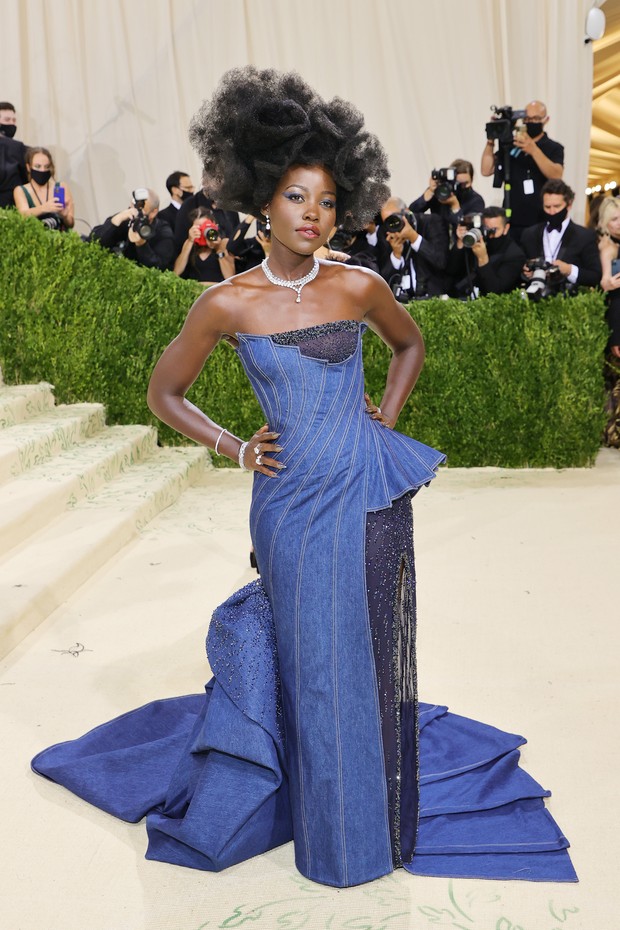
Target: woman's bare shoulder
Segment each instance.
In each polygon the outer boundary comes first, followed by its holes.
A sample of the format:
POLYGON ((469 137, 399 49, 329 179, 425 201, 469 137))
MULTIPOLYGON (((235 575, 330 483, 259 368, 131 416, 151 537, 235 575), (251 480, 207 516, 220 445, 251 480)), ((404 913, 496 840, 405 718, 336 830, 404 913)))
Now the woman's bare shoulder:
POLYGON ((387 288, 388 293, 389 288, 382 276, 370 268, 349 264, 345 262, 329 261, 321 262, 328 268, 334 284, 347 288, 359 295, 366 294, 369 298, 373 295, 383 294, 387 288))
POLYGON ((195 302, 191 309, 190 314, 194 321, 203 325, 212 331, 216 331, 222 335, 233 334, 240 328, 240 321, 248 300, 254 297, 262 282, 255 269, 250 269, 207 288, 195 302))

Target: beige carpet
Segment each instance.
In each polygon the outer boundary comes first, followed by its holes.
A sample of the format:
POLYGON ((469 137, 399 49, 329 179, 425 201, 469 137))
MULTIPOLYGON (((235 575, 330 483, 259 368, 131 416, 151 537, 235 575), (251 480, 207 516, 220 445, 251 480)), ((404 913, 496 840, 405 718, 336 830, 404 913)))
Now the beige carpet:
POLYGON ((144 861, 145 826, 120 823, 29 772, 33 753, 153 698, 198 691, 209 676, 203 643, 212 608, 253 576, 247 567, 249 479, 235 471, 207 473, 203 484, 186 490, 0 663, 0 701, 3 741, 0 768, 4 796, 1 859, 0 927, 15 930, 195 930, 244 927, 248 930, 579 930, 615 930, 620 921, 615 915, 617 802, 618 520, 620 454, 606 449, 594 469, 565 471, 447 470, 415 500, 419 611, 420 698, 449 704, 453 710, 528 736, 522 764, 553 793, 548 806, 569 838, 580 884, 512 883, 416 878, 401 872, 362 887, 337 891, 307 882, 294 869, 291 844, 217 875, 144 861))

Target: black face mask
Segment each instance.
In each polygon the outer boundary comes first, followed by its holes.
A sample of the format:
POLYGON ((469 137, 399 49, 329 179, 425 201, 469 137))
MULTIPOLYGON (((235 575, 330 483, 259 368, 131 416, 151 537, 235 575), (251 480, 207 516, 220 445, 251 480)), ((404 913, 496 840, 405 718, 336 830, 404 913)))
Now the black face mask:
POLYGON ((17 128, 15 124, 0 124, 0 133, 9 138, 14 138, 17 128))
POLYGON ((457 182, 455 186, 455 191, 457 198, 460 203, 467 198, 468 194, 471 189, 468 185, 462 182, 457 182))
POLYGON ((525 124, 527 133, 530 137, 534 138, 538 136, 542 133, 543 129, 543 122, 529 122, 525 124))
POLYGON ((486 246, 488 254, 491 255, 495 254, 501 250, 503 237, 501 234, 495 233, 495 235, 486 239, 486 246))
POLYGON ((555 230, 559 231, 568 214, 568 207, 566 207, 552 216, 547 214, 547 231, 555 230))
POLYGON ((184 201, 193 196, 194 196, 193 192, 186 190, 182 190, 181 193, 181 200, 184 201))
POLYGON ((51 177, 51 170, 45 170, 31 169, 30 173, 32 179, 38 184, 42 186, 47 184, 51 177))

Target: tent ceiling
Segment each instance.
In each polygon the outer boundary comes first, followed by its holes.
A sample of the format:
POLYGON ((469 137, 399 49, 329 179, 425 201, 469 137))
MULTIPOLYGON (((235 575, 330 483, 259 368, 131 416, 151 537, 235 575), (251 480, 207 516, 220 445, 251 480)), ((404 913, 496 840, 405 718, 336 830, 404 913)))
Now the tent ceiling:
POLYGON ((606 30, 603 38, 593 43, 593 94, 591 143, 588 185, 601 184, 614 179, 620 183, 620 0, 608 0, 602 7, 606 17, 606 30))

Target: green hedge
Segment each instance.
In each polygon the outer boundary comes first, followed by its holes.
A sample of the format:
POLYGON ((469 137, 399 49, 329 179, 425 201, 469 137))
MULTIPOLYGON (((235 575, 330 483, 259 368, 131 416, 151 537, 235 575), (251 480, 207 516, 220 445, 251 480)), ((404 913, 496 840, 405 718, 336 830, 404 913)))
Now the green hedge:
MULTIPOLYGON (((425 337, 427 361, 417 386, 400 417, 398 428, 447 453, 452 466, 563 467, 591 465, 598 449, 604 419, 602 357, 607 335, 602 294, 588 292, 571 299, 555 298, 531 305, 517 293, 503 296, 494 295, 469 303, 436 299, 412 304, 410 308, 425 337)), ((6 383, 52 382, 59 402, 103 401, 110 423, 156 423, 144 400, 149 374, 160 353, 179 330, 191 304, 202 289, 171 274, 142 268, 93 244, 85 244, 75 235, 48 232, 38 221, 0 210, 0 362, 6 383)), ((249 436, 263 419, 237 358, 227 345, 219 345, 188 397, 239 436, 249 436)), ((379 400, 389 359, 388 349, 370 332, 363 338, 368 392, 379 400)), ((162 443, 183 441, 173 431, 158 423, 162 443)))

